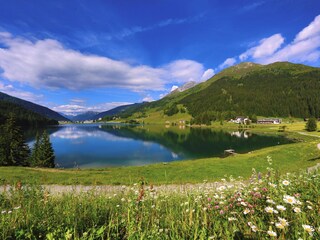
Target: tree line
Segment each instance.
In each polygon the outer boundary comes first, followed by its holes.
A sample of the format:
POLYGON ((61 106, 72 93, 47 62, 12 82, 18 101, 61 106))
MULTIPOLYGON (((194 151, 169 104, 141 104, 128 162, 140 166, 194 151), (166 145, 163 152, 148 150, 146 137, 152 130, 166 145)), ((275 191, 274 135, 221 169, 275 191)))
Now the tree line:
POLYGON ((48 134, 45 130, 41 135, 37 134, 36 140, 31 150, 27 143, 21 129, 17 123, 14 115, 11 113, 4 123, 5 124, 0 125, 0 166, 19 166, 42 167, 48 167, 52 168, 55 166, 54 161, 55 157, 51 142, 48 134))

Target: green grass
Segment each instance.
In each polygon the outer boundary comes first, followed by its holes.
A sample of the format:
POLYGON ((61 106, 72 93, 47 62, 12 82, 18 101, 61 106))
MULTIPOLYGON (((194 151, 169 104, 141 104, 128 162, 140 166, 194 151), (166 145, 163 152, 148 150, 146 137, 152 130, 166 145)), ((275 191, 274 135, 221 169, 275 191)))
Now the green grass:
POLYGON ((266 148, 245 154, 240 154, 224 158, 209 158, 193 160, 179 161, 164 164, 162 163, 143 166, 123 167, 115 167, 100 169, 72 169, 74 170, 13 167, 0 167, 0 177, 3 182, 13 183, 19 181, 28 183, 47 184, 58 184, 71 185, 75 184, 90 185, 97 185, 108 184, 117 185, 122 184, 126 185, 134 183, 143 178, 150 183, 157 184, 188 183, 196 183, 204 180, 215 181, 230 175, 236 176, 249 177, 253 167, 258 171, 262 171, 267 167, 266 157, 271 156, 274 160, 274 168, 283 173, 295 171, 313 166, 320 161, 320 152, 316 146, 318 141, 311 141, 308 136, 304 136, 308 141, 266 148))
POLYGON ((232 179, 216 188, 204 183, 199 189, 190 191, 186 193, 159 192, 151 186, 142 184, 125 187, 116 194, 110 196, 95 190, 85 193, 78 194, 70 192, 62 195, 52 195, 44 189, 38 186, 23 186, 0 193, 0 239, 7 239, 100 239, 152 239, 157 240, 174 239, 270 239, 270 235, 278 235, 273 239, 319 239, 320 235, 319 199, 320 175, 316 173, 310 174, 293 174, 280 176, 272 169, 268 167, 268 174, 264 175, 253 174, 251 183, 240 184, 232 179), (288 199, 292 199, 292 203, 288 203, 288 199))

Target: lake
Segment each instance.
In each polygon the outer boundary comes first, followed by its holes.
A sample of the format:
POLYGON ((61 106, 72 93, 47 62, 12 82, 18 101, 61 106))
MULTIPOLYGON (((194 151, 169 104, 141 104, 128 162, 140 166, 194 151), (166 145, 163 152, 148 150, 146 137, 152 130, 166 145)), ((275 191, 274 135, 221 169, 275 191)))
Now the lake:
MULTIPOLYGON (((73 124, 48 128, 47 130, 50 134, 50 138, 55 152, 56 157, 55 161, 58 167, 69 168, 77 167, 84 168, 88 168, 114 166, 122 166, 143 165, 161 162, 167 162, 190 159, 212 157, 223 157, 225 149, 234 149, 236 153, 244 153, 271 146, 290 143, 291 141, 281 136, 272 136, 258 135, 247 132, 241 132, 237 131, 231 132, 209 129, 181 127, 163 127, 151 125, 139 126, 132 126, 117 124, 73 124)), ((35 131, 29 133, 30 137, 28 142, 31 147, 34 142, 35 131)))

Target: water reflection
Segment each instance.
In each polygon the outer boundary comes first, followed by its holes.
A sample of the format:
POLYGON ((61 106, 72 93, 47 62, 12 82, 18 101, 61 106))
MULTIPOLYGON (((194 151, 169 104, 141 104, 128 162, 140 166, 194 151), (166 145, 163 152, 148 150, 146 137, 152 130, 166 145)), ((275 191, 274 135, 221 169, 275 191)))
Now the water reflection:
POLYGON ((187 128, 174 127, 144 126, 108 125, 91 124, 89 125, 68 125, 52 129, 48 129, 56 155, 56 162, 63 167, 72 167, 76 166, 83 167, 116 166, 129 165, 142 165, 159 162, 165 162, 177 160, 222 156, 225 149, 234 149, 238 153, 243 153, 269 146, 286 143, 290 142, 283 137, 263 136, 252 134, 249 132, 233 132, 215 131, 211 129, 187 128))

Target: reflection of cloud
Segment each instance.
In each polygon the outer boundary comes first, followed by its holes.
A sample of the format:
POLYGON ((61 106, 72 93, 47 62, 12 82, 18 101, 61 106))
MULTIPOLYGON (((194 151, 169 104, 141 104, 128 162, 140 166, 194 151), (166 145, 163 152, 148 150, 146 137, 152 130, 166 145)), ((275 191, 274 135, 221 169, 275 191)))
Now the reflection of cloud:
POLYGON ((143 145, 147 147, 151 146, 154 144, 152 142, 144 141, 143 140, 143 145))
POLYGON ((172 157, 175 159, 179 158, 179 155, 173 152, 171 152, 172 157))
POLYGON ((130 139, 122 137, 119 137, 103 131, 97 129, 92 131, 93 130, 88 131, 85 127, 70 126, 68 127, 64 127, 60 130, 52 134, 51 137, 63 139, 80 140, 78 139, 89 138, 98 138, 109 141, 129 141, 130 139))

